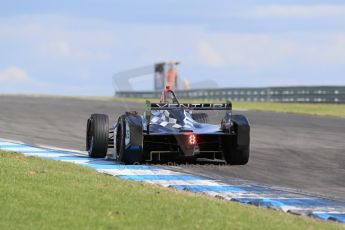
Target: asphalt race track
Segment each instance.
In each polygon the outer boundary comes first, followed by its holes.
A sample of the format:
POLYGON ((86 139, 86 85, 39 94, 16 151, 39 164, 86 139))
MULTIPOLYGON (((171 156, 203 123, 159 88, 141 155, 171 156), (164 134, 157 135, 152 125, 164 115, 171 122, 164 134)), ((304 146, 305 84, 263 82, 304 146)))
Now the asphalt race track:
MULTIPOLYGON (((278 113, 247 111, 242 113, 249 117, 251 124, 251 155, 250 162, 245 166, 203 165, 189 165, 178 169, 191 173, 208 177, 226 182, 238 178, 265 184, 288 187, 334 196, 345 199, 345 119, 341 118, 324 117, 278 113)), ((140 104, 103 101, 62 98, 10 96, 0 96, 0 137, 22 141, 29 144, 39 144, 83 150, 85 145, 85 131, 86 121, 91 113, 104 113, 109 114, 111 119, 116 119, 122 112, 136 110, 141 112, 145 106, 140 104)))

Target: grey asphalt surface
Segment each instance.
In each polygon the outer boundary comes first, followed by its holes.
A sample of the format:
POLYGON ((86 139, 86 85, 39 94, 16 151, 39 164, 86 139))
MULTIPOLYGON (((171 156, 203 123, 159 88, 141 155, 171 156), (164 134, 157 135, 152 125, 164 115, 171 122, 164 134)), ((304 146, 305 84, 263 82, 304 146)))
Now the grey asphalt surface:
MULTIPOLYGON (((334 196, 345 199, 345 118, 340 118, 315 116, 251 111, 235 112, 245 114, 249 118, 251 125, 251 153, 250 162, 244 166, 206 165, 193 165, 183 166, 180 170, 221 180, 225 182, 238 178, 264 184, 287 187, 334 196)), ((144 107, 142 104, 64 98, 42 97, 0 96, 0 138, 19 140, 31 144, 51 145, 57 147, 84 150, 86 121, 91 113, 105 113, 109 115, 111 120, 115 120, 122 112, 135 110, 142 111, 144 107)))

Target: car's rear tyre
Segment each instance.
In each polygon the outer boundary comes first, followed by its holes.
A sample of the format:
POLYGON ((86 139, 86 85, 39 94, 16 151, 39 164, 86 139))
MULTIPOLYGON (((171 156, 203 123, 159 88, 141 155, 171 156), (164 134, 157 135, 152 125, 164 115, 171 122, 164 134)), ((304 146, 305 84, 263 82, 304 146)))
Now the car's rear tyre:
POLYGON ((140 164, 144 161, 143 144, 143 136, 142 119, 140 116, 131 114, 129 115, 124 115, 119 118, 117 130, 116 142, 117 156, 117 160, 124 163, 129 165, 136 164, 140 164))
POLYGON ((249 146, 237 148, 239 147, 235 146, 231 148, 230 147, 230 152, 226 155, 225 159, 227 164, 234 165, 244 165, 248 163, 249 159, 249 155, 250 149, 249 151, 249 146))
POLYGON ((234 138, 228 140, 224 140, 223 144, 224 148, 224 157, 227 164, 234 165, 244 165, 248 163, 250 154, 250 128, 249 123, 246 117, 242 115, 232 115, 233 128, 236 135, 234 138))
POLYGON ((87 122, 86 141, 86 150, 91 158, 103 158, 106 156, 108 147, 109 133, 109 120, 107 115, 103 114, 92 114, 90 118, 89 118, 87 122))
POLYGON ((192 116, 193 120, 197 121, 199 123, 208 123, 208 114, 206 113, 192 113, 192 116))

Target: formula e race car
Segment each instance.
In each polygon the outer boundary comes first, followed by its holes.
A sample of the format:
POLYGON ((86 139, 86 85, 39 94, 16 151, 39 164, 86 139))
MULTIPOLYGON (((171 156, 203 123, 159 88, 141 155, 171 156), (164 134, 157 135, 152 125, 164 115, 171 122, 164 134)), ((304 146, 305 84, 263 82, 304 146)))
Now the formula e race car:
POLYGON ((86 145, 86 149, 90 157, 99 158, 104 158, 107 154, 108 148, 113 149, 112 153, 115 160, 128 164, 134 164, 143 163, 149 161, 159 161, 173 159, 190 159, 205 158, 215 160, 222 160, 231 165, 243 165, 247 163, 249 159, 250 143, 250 128, 248 120, 244 115, 232 115, 232 106, 231 102, 215 104, 203 103, 183 104, 179 103, 173 91, 168 89, 163 91, 160 103, 154 103, 146 102, 146 110, 142 116, 135 112, 127 112, 118 118, 118 119, 109 129, 109 120, 107 115, 103 114, 92 114, 87 122, 86 145), (208 116, 207 111, 217 111, 222 110, 226 112, 218 125, 208 123, 208 116), (204 112, 194 113, 199 110, 204 112))

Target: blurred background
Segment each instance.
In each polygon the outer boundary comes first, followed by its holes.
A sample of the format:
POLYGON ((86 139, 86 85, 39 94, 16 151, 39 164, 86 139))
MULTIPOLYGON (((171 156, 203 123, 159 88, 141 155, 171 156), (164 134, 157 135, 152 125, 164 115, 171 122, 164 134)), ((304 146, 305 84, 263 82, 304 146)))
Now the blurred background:
MULTIPOLYGON (((183 62, 179 67, 179 76, 188 80, 190 86, 203 87, 199 82, 212 82, 212 87, 255 87, 278 86, 345 85, 345 5, 343 1, 274 1, 266 0, 252 1, 248 0, 240 1, 221 0, 217 1, 185 1, 131 0, 125 1, 97 0, 69 1, 63 0, 56 2, 37 0, 27 1, 14 0, 1 2, 0 17, 0 94, 31 94, 80 95, 113 96, 112 74, 128 69, 151 65, 160 61, 175 60, 183 62)), ((131 81, 134 90, 154 90, 153 75, 131 81)))

